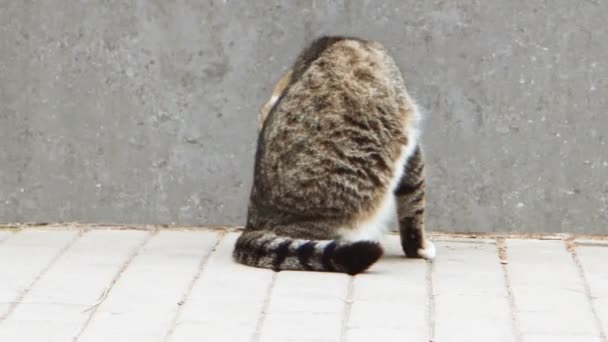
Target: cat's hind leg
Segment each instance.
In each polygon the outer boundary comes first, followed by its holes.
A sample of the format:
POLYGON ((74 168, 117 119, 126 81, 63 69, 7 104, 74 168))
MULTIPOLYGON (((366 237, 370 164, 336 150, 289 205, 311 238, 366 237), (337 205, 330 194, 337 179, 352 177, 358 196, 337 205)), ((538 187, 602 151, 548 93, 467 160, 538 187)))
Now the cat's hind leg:
POLYGON ((436 252, 434 244, 425 238, 424 225, 425 193, 424 162, 421 151, 418 145, 413 154, 404 167, 405 169, 400 181, 394 192, 396 199, 398 220, 402 247, 407 257, 414 258, 434 259, 436 252))

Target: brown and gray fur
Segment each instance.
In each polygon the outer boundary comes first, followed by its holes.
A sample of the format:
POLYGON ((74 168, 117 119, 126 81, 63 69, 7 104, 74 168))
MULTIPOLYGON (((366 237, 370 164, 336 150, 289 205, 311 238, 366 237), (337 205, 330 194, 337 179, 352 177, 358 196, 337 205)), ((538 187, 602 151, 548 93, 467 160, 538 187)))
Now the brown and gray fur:
POLYGON ((234 258, 242 264, 278 270, 299 270, 332 271, 354 274, 364 271, 381 257, 382 251, 379 240, 390 216, 397 212, 403 250, 408 257, 434 258, 434 245, 424 237, 424 163, 418 142, 420 113, 407 92, 401 75, 393 60, 379 43, 354 38, 321 37, 302 52, 291 69, 279 80, 269 101, 262 108, 258 116, 259 133, 253 182, 245 231, 236 242, 234 258))

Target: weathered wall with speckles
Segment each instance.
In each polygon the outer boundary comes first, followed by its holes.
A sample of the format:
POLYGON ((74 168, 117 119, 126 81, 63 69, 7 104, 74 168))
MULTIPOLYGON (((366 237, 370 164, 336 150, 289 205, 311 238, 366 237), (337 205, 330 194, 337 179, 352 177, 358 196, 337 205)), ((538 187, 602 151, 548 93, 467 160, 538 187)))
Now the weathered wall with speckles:
POLYGON ((0 1, 0 222, 30 221, 41 222, 65 221, 199 225, 243 225, 253 166, 256 111, 266 99, 275 80, 305 44, 321 33, 342 33, 380 40, 393 54, 404 73, 410 89, 426 113, 424 145, 428 163, 428 225, 430 230, 468 232, 495 231, 608 233, 608 33, 606 1, 302 1, 77 1, 0 1))

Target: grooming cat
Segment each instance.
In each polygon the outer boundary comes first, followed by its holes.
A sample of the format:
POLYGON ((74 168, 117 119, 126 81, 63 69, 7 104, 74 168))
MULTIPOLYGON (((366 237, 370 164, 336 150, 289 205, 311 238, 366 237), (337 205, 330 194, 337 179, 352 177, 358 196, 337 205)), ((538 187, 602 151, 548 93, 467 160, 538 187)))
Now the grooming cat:
POLYGON ((258 121, 259 134, 253 182, 245 231, 236 242, 234 258, 242 264, 278 270, 300 270, 331 271, 355 274, 364 271, 380 258, 383 252, 379 240, 391 216, 397 213, 403 250, 408 257, 434 258, 435 246, 424 237, 424 182, 422 153, 418 145, 420 113, 406 91, 402 77, 393 60, 379 43, 354 38, 336 37, 321 37, 302 52, 291 69, 278 82, 269 101, 260 111, 258 121))

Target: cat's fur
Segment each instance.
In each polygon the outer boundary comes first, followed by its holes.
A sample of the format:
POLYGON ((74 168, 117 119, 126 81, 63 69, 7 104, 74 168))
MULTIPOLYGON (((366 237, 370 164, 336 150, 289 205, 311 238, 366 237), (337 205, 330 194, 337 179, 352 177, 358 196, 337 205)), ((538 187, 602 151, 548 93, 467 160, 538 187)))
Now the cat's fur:
POLYGON ((269 101, 259 113, 259 134, 253 182, 245 231, 238 239, 234 252, 235 259, 242 264, 278 270, 334 271, 354 274, 364 271, 382 255, 379 239, 390 217, 397 211, 403 250, 408 257, 434 258, 434 245, 424 237, 424 192, 423 159, 418 145, 420 112, 406 91, 401 75, 393 60, 379 43, 354 38, 323 37, 316 40, 300 54, 292 68, 277 84, 269 101))

